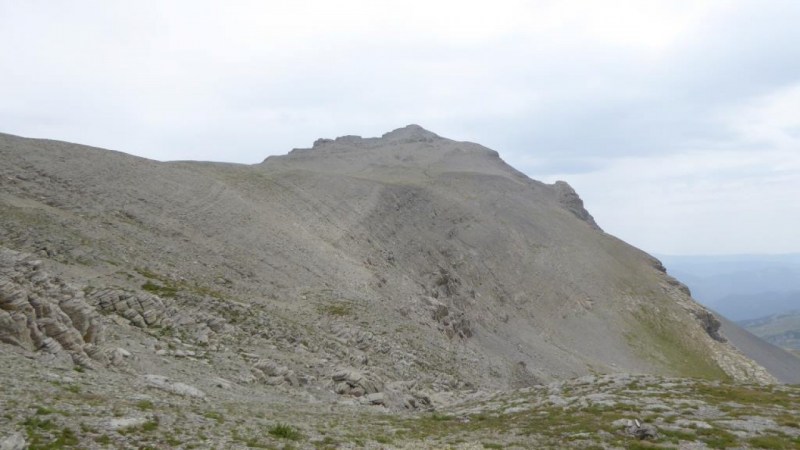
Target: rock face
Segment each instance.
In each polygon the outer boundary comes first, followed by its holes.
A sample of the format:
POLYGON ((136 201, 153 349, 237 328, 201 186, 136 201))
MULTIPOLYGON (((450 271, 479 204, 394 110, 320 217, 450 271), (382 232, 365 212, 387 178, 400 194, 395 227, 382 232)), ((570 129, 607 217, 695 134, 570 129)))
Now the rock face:
POLYGON ((128 320, 134 325, 141 328, 164 326, 171 323, 165 306, 159 297, 145 292, 131 292, 113 288, 104 288, 90 295, 91 301, 96 304, 99 310, 106 313, 115 313, 128 320))
POLYGON ((30 351, 42 350, 51 354, 68 353, 76 364, 85 367, 92 367, 92 357, 103 359, 96 346, 102 339, 103 330, 96 311, 85 302, 82 292, 75 290, 59 279, 53 277, 42 268, 42 262, 31 256, 0 247, 0 341, 18 346, 30 351))
POLYGON ((596 229, 601 230, 591 215, 585 208, 582 200, 574 189, 565 181, 557 181, 553 186, 558 196, 559 201, 570 211, 578 217, 586 222, 596 229))
MULTIPOLYGON (((326 139, 252 166, 194 162, 161 163, 110 151, 59 142, 0 135, 0 307, 0 341, 23 349, 69 355, 78 365, 91 366, 94 360, 141 377, 156 373, 185 381, 207 395, 214 379, 234 380, 228 388, 304 393, 316 399, 415 409, 434 407, 452 392, 522 387, 597 372, 632 372, 769 382, 772 377, 729 342, 714 315, 693 301, 687 288, 665 273, 663 266, 652 257, 603 232, 568 183, 545 184, 531 179, 504 163, 498 153, 479 144, 449 140, 413 124, 371 139, 352 136, 326 139), (98 350, 105 334, 108 350, 98 350)), ((174 386, 152 378, 147 386, 174 386)))

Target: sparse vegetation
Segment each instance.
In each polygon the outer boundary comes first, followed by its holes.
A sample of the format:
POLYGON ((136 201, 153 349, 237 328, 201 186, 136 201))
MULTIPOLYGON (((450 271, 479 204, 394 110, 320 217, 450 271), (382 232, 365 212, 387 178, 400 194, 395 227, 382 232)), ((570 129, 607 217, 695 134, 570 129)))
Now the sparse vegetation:
POLYGON ((683 376, 711 379, 729 379, 728 375, 692 341, 692 339, 681 332, 683 325, 655 311, 646 311, 652 306, 646 305, 641 305, 642 310, 633 314, 635 323, 632 328, 637 330, 626 335, 630 345, 644 356, 661 365, 664 369, 683 376))
POLYGON ((353 305, 349 303, 343 302, 334 302, 318 306, 318 311, 322 314, 331 316, 342 317, 353 316, 354 312, 353 305))
POLYGON ((287 424, 282 423, 278 423, 270 428, 268 432, 270 435, 280 439, 296 440, 300 440, 302 438, 302 434, 295 428, 287 424))
POLYGON ((141 429, 146 432, 150 432, 156 430, 159 426, 159 420, 156 418, 146 422, 142 425, 141 429))
POLYGON ((40 406, 36 408, 35 414, 38 415, 47 415, 52 414, 56 412, 54 409, 40 406))
POLYGON ((141 400, 136 403, 136 407, 140 410, 145 411, 151 410, 155 407, 154 406, 153 402, 149 400, 141 400))
POLYGON ((167 298, 174 298, 180 290, 173 286, 165 286, 155 283, 151 281, 147 281, 140 287, 144 290, 159 296, 167 298))
POLYGON ((204 417, 211 419, 215 421, 219 424, 221 424, 225 422, 224 416, 220 413, 215 411, 208 411, 203 414, 204 417))
POLYGON ((375 441, 382 444, 391 444, 393 441, 390 437, 381 435, 379 436, 374 437, 375 441))
POLYGON ((747 443, 756 448, 770 450, 788 450, 796 448, 793 443, 789 442, 786 438, 773 435, 768 435, 764 436, 759 436, 748 439, 747 443))
POLYGON ((78 438, 73 430, 68 427, 64 427, 58 432, 58 426, 50 419, 40 419, 34 416, 27 419, 23 422, 30 450, 53 450, 67 448, 73 448, 79 444, 78 438))
POLYGON ((194 283, 184 280, 176 281, 166 276, 161 275, 147 268, 140 268, 135 271, 147 280, 140 287, 146 291, 165 298, 175 298, 180 292, 186 292, 195 295, 211 297, 222 300, 226 297, 219 291, 209 288, 198 283, 194 283))

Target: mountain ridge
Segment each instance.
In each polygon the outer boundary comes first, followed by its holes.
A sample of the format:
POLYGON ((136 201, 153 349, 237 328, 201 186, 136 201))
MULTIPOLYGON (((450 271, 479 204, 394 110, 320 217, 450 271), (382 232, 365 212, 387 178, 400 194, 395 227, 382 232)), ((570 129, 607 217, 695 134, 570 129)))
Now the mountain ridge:
MULTIPOLYGON (((171 262, 158 273, 178 269, 179 277, 207 284, 208 271, 223 266, 253 279, 243 283, 245 296, 279 292, 294 297, 300 284, 306 290, 330 289, 335 279, 341 296, 394 298, 402 291, 405 307, 414 310, 445 308, 456 316, 455 322, 445 318, 445 334, 480 330, 462 356, 494 348, 490 361, 499 355, 525 362, 532 380, 549 378, 554 373, 579 374, 589 366, 612 367, 590 355, 600 355, 637 371, 665 363, 666 355, 647 363, 620 332, 576 325, 586 319, 600 324, 611 320, 640 337, 652 338, 637 327, 642 318, 630 315, 618 300, 611 300, 621 286, 627 286, 629 302, 650 309, 644 299, 682 295, 677 283, 652 270, 653 258, 599 231, 567 183, 548 185, 532 180, 502 162, 497 153, 479 145, 441 138, 414 125, 373 138, 344 137, 251 166, 185 162, 162 163, 112 154, 106 158, 86 157, 104 153, 48 141, 43 148, 20 155, 5 148, 6 160, 22 159, 19 168, 36 165, 41 179, 55 181, 53 186, 25 184, 20 198, 50 198, 48 206, 79 213, 77 220, 92 214, 113 226, 107 244, 118 248, 116 240, 127 240, 136 267, 151 267, 155 254, 171 262), (514 324, 515 310, 539 310, 530 319, 514 324), (555 316, 579 332, 552 327, 555 316), (517 347, 537 349, 532 355, 513 349, 517 347), (188 266, 179 262, 187 255, 196 262, 188 266), (269 240, 260 233, 261 226, 269 230, 269 240)), ((664 330, 690 354, 694 344, 664 330)), ((504 379, 510 380, 515 372, 496 359, 504 379)), ((687 297, 679 308, 684 311, 702 310, 687 297)), ((680 316, 678 305, 661 304, 680 316)), ((82 245, 82 252, 98 251, 90 245, 82 245)), ((104 227, 90 220, 96 230, 104 227)), ((691 364, 687 370, 706 366, 691 364)))
MULTIPOLYGON (((87 373, 85 390, 113 399, 103 413, 114 416, 111 404, 126 404, 152 389, 185 406, 201 402, 268 405, 277 411, 379 407, 393 412, 438 410, 495 392, 525 389, 583 376, 636 373, 651 377, 676 376, 771 384, 777 379, 727 340, 723 323, 689 296, 688 288, 670 276, 657 259, 600 230, 568 183, 545 184, 529 178, 504 163, 497 153, 477 144, 445 139, 414 126, 376 138, 339 138, 252 165, 185 161, 160 162, 73 144, 0 135, 0 367, 23 370, 43 390, 51 373, 87 373)), ((10 391, 25 392, 30 386, 14 384, 10 391)), ((229 444, 240 431, 225 430, 229 444)), ((17 422, 0 416, 0 426, 17 422)))

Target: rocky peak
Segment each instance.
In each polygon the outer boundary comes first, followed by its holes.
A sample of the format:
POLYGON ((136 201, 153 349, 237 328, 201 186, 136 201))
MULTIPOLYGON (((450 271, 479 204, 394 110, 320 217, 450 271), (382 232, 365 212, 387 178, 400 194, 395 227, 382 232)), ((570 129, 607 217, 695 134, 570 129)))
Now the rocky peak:
POLYGON ((398 141, 407 143, 418 142, 431 142, 435 140, 443 139, 439 135, 427 130, 420 126, 415 124, 411 124, 404 127, 393 130, 382 135, 381 139, 388 141, 398 141))
POLYGON ((263 165, 274 170, 289 167, 320 172, 329 175, 333 173, 358 173, 361 177, 371 172, 374 177, 378 171, 385 175, 387 171, 392 172, 389 176, 411 178, 422 176, 423 171, 427 171, 426 177, 439 172, 455 171, 490 174, 508 177, 514 171, 500 160, 498 153, 475 143, 457 141, 442 137, 417 125, 413 124, 385 133, 379 137, 363 137, 355 135, 338 136, 334 139, 322 138, 316 140, 311 148, 295 148, 287 155, 277 156, 273 155, 264 160, 263 165))
POLYGON ((314 143, 312 148, 317 149, 332 144, 340 144, 352 147, 359 147, 365 145, 370 146, 379 145, 387 143, 411 143, 432 142, 436 140, 443 140, 444 138, 415 124, 411 124, 404 127, 385 133, 379 138, 363 138, 357 135, 350 135, 340 136, 334 139, 324 138, 317 139, 314 143))

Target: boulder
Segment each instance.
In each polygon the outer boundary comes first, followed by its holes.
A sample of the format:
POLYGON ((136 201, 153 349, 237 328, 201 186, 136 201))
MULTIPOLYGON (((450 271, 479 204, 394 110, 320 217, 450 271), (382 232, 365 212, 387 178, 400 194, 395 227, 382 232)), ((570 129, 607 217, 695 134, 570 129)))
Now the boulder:
POLYGON ((654 425, 642 423, 642 422, 636 419, 620 419, 612 422, 612 426, 616 428, 621 428, 625 434, 636 438, 640 440, 652 440, 658 438, 658 433, 657 429, 654 425))
POLYGON ((358 397, 368 394, 380 392, 383 390, 383 381, 377 375, 367 372, 363 372, 350 368, 342 368, 333 373, 331 377, 335 384, 334 391, 338 394, 358 397))
POLYGON ((383 392, 376 393, 368 394, 362 397, 362 401, 364 404, 386 406, 386 398, 383 392))
POLYGON ((123 430, 138 427, 144 425, 147 421, 147 419, 142 417, 127 417, 125 418, 117 418, 109 420, 106 424, 107 429, 114 431, 123 430))
POLYGON ((27 448, 27 443, 25 439, 22 434, 18 432, 7 437, 0 442, 0 450, 23 450, 27 448))
POLYGON ((149 374, 144 376, 145 382, 148 386, 156 388, 179 396, 190 397, 205 399, 205 393, 193 386, 179 382, 174 382, 164 376, 149 374))

